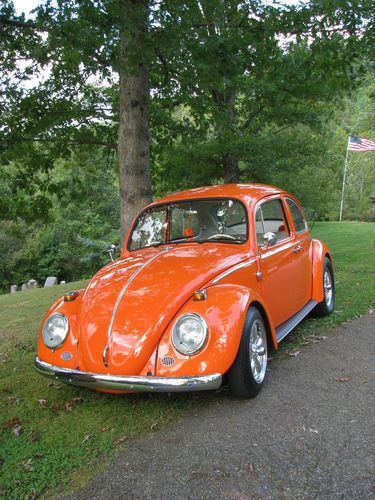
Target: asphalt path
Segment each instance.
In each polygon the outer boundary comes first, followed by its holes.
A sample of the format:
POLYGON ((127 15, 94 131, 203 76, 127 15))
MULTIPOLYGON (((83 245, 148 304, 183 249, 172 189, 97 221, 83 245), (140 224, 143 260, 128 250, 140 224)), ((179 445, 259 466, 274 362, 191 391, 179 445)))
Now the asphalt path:
POLYGON ((87 486, 70 497, 76 499, 129 498, 185 499, 314 498, 328 499, 335 498, 375 499, 375 315, 360 318, 338 329, 325 340, 303 348, 298 356, 277 358, 270 363, 266 384, 257 398, 252 400, 237 400, 224 390, 206 406, 201 405, 172 426, 154 433, 139 441, 135 441, 102 472, 96 475, 87 486))

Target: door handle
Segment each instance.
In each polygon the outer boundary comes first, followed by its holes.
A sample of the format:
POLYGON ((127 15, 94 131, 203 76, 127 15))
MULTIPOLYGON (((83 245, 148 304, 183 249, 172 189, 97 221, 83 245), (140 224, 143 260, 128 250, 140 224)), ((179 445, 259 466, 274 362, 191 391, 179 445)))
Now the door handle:
POLYGON ((297 246, 293 249, 293 253, 297 253, 301 251, 302 249, 302 247, 303 246, 299 245, 297 246))

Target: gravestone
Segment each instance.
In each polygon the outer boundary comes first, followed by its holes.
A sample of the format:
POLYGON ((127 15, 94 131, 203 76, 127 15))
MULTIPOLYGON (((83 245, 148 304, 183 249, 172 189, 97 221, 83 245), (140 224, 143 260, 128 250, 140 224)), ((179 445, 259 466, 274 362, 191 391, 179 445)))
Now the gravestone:
POLYGON ((27 287, 28 289, 32 289, 37 288, 37 281, 33 279, 32 279, 27 282, 27 287))
POLYGON ((21 290, 23 291, 27 290, 27 285, 25 282, 23 285, 22 283, 21 290))
POLYGON ((66 281, 62 281, 61 280, 60 285, 66 284, 66 281))
POLYGON ((10 293, 12 294, 16 293, 18 288, 17 285, 12 285, 10 288, 10 293))
POLYGON ((45 281, 44 287, 52 287, 58 284, 58 281, 56 277, 47 277, 47 279, 45 281))

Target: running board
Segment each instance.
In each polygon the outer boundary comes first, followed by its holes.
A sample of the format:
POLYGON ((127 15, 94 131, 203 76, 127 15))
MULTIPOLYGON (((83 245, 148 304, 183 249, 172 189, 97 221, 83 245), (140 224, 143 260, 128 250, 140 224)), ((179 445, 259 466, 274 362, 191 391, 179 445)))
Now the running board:
POLYGON ((317 304, 317 301, 311 299, 306 305, 288 320, 283 323, 278 327, 276 329, 276 338, 278 343, 292 331, 308 314, 317 304))

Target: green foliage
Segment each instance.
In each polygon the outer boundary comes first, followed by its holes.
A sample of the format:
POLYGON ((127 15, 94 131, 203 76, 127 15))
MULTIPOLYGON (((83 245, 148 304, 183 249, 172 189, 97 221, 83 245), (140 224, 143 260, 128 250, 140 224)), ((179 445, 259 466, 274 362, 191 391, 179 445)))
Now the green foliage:
MULTIPOLYGON (((118 222, 119 216, 118 188, 113 156, 102 149, 71 152, 70 158, 56 161, 47 186, 47 193, 42 197, 32 197, 20 190, 23 196, 16 196, 17 207, 8 209, 8 213, 17 212, 17 208, 28 210, 28 205, 38 207, 39 200, 44 200, 42 217, 38 217, 38 213, 31 209, 27 224, 20 219, 9 219, 1 224, 0 233, 0 288, 7 290, 10 284, 20 284, 31 278, 35 279, 41 284, 48 275, 58 276, 59 280, 71 281, 78 278, 89 277, 109 260, 108 248, 111 243, 119 244, 118 222)), ((12 206, 12 194, 10 190, 3 202, 12 206)), ((9 167, 5 166, 0 172, 8 173, 9 167)), ((23 167, 15 167, 11 170, 12 174, 23 167)))

